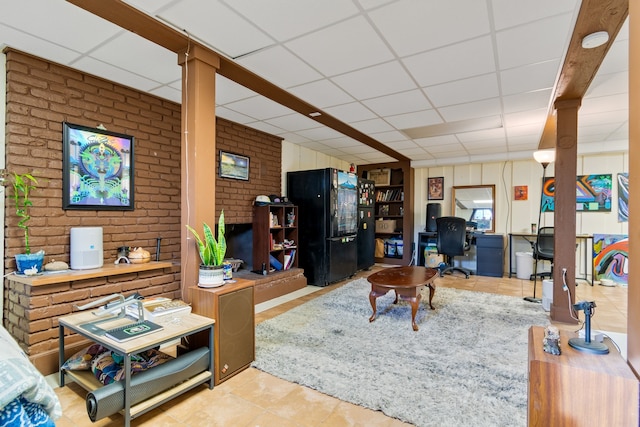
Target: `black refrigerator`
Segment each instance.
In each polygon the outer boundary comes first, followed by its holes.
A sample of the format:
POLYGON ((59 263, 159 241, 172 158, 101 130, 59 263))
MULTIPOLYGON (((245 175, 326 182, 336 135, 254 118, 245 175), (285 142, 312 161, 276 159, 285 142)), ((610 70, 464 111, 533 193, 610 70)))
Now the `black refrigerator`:
POLYGON ((357 270, 367 270, 375 264, 375 237, 374 206, 375 200, 374 196, 375 190, 375 181, 358 178, 358 222, 357 245, 357 270))
POLYGON ((357 270, 357 233, 358 229, 357 196, 357 178, 355 174, 331 168, 291 172, 287 172, 287 196, 291 202, 298 206, 298 237, 299 243, 298 266, 303 269, 309 285, 322 286, 353 276, 357 270))

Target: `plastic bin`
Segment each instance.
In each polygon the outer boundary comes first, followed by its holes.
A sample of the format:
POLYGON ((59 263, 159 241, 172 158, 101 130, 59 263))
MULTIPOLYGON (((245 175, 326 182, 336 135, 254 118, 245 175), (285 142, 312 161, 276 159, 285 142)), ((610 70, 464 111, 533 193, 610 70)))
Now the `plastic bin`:
POLYGON ((529 280, 533 272, 533 252, 516 252, 516 277, 520 279, 524 279, 529 280))

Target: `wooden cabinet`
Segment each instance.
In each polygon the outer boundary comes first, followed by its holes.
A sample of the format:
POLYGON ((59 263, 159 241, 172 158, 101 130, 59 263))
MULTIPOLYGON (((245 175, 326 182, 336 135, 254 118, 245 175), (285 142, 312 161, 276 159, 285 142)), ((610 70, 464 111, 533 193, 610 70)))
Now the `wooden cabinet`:
POLYGON ((359 166, 359 175, 364 178, 371 179, 375 182, 375 204, 376 238, 382 240, 385 249, 382 257, 376 255, 376 262, 400 265, 408 265, 411 260, 413 249, 413 216, 414 204, 413 199, 414 177, 414 171, 410 166, 410 162, 399 162, 395 163, 388 163, 364 165, 359 166), (384 223, 377 223, 380 219, 384 223))
POLYGON ((528 426, 638 426, 638 413, 639 383, 630 368, 609 340, 604 339, 610 350, 609 354, 599 355, 581 352, 569 346, 568 339, 577 334, 561 331, 561 355, 552 355, 543 351, 544 327, 533 326, 529 331, 528 426))
POLYGON ((272 271, 290 269, 298 266, 298 207, 293 205, 268 205, 266 206, 254 206, 253 235, 253 268, 254 272, 268 273, 272 271))
MULTIPOLYGON (((193 313, 215 319, 214 350, 214 384, 218 384, 247 368, 255 358, 255 336, 254 281, 242 279, 235 279, 235 283, 228 283, 223 286, 215 288, 207 288, 193 287, 189 289, 193 313)), ((204 340, 204 336, 198 334, 190 345, 193 349, 202 345, 197 340, 204 340)))

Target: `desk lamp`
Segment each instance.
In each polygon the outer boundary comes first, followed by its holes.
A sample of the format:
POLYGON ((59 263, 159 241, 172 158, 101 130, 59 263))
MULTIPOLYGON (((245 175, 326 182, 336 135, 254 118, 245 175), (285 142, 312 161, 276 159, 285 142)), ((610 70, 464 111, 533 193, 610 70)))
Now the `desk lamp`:
MULTIPOLYGON (((540 198, 539 213, 537 225, 537 230, 540 230, 541 217, 542 211, 542 207, 544 188, 544 183, 546 176, 546 169, 549 164, 555 160, 555 149, 547 149, 545 150, 539 150, 534 152, 533 156, 536 161, 541 164, 543 168, 542 183, 542 187, 540 193, 540 198)), ((541 303, 541 299, 536 297, 536 282, 534 282, 534 291, 532 297, 525 297, 524 300, 537 303, 541 303)))
POLYGON ((569 346, 577 350, 594 354, 606 354, 610 352, 606 344, 599 342, 595 342, 591 341, 591 326, 590 322, 594 309, 596 305, 595 302, 581 301, 573 305, 574 310, 582 311, 583 310, 585 314, 585 338, 571 338, 568 342, 569 346))

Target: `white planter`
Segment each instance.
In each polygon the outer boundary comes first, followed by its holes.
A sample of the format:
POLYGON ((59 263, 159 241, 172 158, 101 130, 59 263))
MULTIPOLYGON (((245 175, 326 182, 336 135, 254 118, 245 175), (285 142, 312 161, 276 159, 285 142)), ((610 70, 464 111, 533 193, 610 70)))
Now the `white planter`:
POLYGON ((200 265, 199 272, 199 279, 198 286, 205 288, 218 287, 224 285, 224 274, 222 266, 210 266, 200 265))

